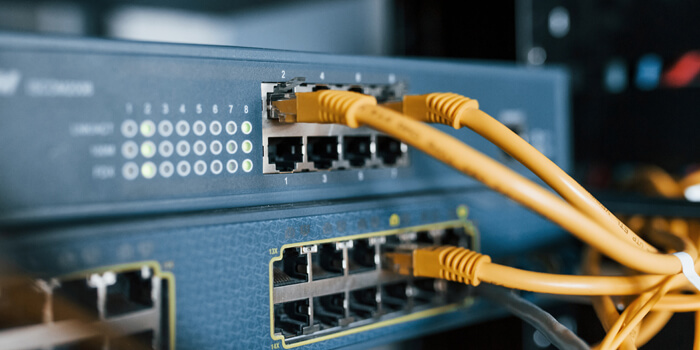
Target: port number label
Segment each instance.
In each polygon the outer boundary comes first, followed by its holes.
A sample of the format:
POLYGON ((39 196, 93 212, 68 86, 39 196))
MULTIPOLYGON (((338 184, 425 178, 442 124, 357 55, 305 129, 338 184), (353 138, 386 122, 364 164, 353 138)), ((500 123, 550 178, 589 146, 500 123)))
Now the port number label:
POLYGON ((246 115, 249 111, 248 105, 244 105, 244 112, 246 115))
POLYGON ((280 343, 273 343, 271 344, 271 348, 272 350, 279 349, 280 349, 280 343))
POLYGON ((169 105, 167 103, 163 103, 162 106, 162 114, 165 115, 169 114, 169 105))
POLYGON ((322 174, 322 183, 327 183, 328 179, 327 180, 327 176, 326 174, 322 174))
POLYGON ((229 109, 229 114, 232 114, 234 106, 233 104, 230 104, 228 105, 229 109))
POLYGON ((201 114, 202 112, 202 106, 201 104, 197 104, 196 107, 196 112, 197 114, 201 114))
POLYGON ((281 73, 281 78, 284 79, 286 78, 286 74, 285 70, 282 70, 281 73))
POLYGON ((322 80, 325 80, 325 73, 323 72, 321 72, 319 77, 321 81, 322 80))
POLYGON ((286 185, 288 185, 288 178, 286 177, 284 178, 285 184, 286 185))
POLYGON ((212 113, 214 114, 218 114, 218 105, 216 104, 215 103, 212 107, 212 113))
POLYGON ((355 75, 355 80, 357 83, 361 82, 362 76, 360 72, 356 72, 355 75))
POLYGON ((151 114, 152 106, 150 103, 145 103, 144 106, 144 113, 145 115, 149 115, 151 114))
POLYGON ((364 179, 364 175, 363 171, 359 171, 358 174, 358 179, 359 181, 363 181, 364 179))
POLYGON ((271 248, 269 249, 269 253, 270 255, 274 255, 278 254, 278 248, 271 248))
POLYGON ((181 104, 179 108, 179 112, 182 114, 183 114, 187 111, 186 110, 185 104, 181 104))

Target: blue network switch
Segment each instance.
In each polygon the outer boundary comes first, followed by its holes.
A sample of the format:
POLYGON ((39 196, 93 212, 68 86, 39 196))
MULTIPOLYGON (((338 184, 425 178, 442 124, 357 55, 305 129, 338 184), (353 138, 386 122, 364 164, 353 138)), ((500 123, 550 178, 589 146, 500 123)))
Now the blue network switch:
MULTIPOLYGON (((0 34, 0 241, 0 315, 11 315, 0 320, 0 348, 156 348, 160 349, 283 348, 318 349, 379 344, 437 332, 493 317, 495 311, 476 305, 469 287, 436 280, 403 277, 383 268, 382 253, 404 243, 463 245, 498 258, 530 251, 565 238, 560 228, 397 140, 372 130, 312 125, 281 125, 267 118, 267 105, 277 92, 334 89, 361 91, 386 102, 405 95, 448 90, 478 99, 482 108, 521 134, 566 170, 569 166, 567 77, 560 70, 534 70, 495 64, 342 56, 237 48, 102 41, 0 34)), ((532 174, 473 132, 439 127, 530 178, 532 174)))

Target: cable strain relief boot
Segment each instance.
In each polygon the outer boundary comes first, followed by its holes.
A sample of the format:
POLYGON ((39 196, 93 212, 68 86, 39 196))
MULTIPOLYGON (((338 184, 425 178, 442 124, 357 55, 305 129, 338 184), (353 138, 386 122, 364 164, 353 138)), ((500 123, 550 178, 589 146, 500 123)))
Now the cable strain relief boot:
POLYGON ((459 247, 449 246, 442 246, 419 249, 414 252, 414 258, 413 267, 415 276, 438 278, 472 285, 476 286, 480 284, 479 274, 480 266, 484 263, 490 263, 491 259, 488 255, 484 255, 474 251, 459 247))
POLYGON ((377 103, 374 97, 354 92, 331 90, 322 90, 317 92, 303 93, 297 93, 297 121, 311 123, 330 123, 341 124, 356 128, 360 126, 355 117, 355 111, 361 106, 372 105, 376 107, 377 103))
POLYGON ((453 93, 430 93, 432 94, 404 96, 403 105, 404 113, 412 118, 431 123, 436 123, 453 126, 456 130, 462 127, 458 117, 466 109, 478 109, 479 105, 477 100, 472 99, 453 93))

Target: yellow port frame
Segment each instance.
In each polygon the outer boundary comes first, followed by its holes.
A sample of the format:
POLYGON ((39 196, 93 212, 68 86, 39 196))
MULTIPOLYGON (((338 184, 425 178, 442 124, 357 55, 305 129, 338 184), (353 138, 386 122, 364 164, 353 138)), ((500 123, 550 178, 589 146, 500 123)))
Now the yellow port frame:
POLYGON ((283 245, 279 250, 279 255, 272 258, 269 263, 269 289, 270 311, 270 333, 272 340, 280 343, 272 343, 271 349, 278 349, 280 344, 285 349, 297 347, 361 332, 443 314, 458 310, 473 304, 473 298, 467 298, 462 302, 443 306, 414 313, 399 317, 322 336, 290 344, 286 344, 284 336, 274 334, 273 267, 274 262, 282 260, 284 250, 288 248, 319 244, 384 236, 398 235, 404 233, 441 229, 462 227, 467 235, 471 236, 474 250, 479 251, 479 236, 473 223, 466 219, 455 220, 424 225, 400 228, 369 233, 346 236, 283 245))
POLYGON ((176 350, 175 342, 176 310, 175 297, 176 299, 175 277, 172 272, 163 271, 158 261, 149 260, 145 261, 121 264, 105 266, 78 271, 56 277, 60 281, 75 280, 83 278, 92 274, 99 274, 109 271, 119 273, 130 271, 137 271, 145 266, 149 267, 153 270, 154 276, 159 277, 168 281, 168 321, 170 350, 176 350))

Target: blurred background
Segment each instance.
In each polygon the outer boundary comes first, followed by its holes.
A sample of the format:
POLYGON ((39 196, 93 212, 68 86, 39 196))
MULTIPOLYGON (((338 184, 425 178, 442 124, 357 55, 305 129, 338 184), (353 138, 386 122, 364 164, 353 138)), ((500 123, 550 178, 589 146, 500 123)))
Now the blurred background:
MULTIPOLYGON (((697 20, 700 9, 700 1, 686 0, 522 0, 500 1, 336 0, 275 1, 225 0, 146 0, 0 1, 0 30, 115 39, 240 46, 360 55, 378 55, 502 61, 537 69, 551 65, 564 66, 570 71, 572 87, 572 139, 575 163, 575 177, 618 213, 646 217, 700 218, 700 206, 692 203, 700 201, 700 29, 697 20)), ((399 345, 403 348, 447 345, 466 336, 484 342, 483 348, 546 348, 533 330, 516 319, 510 318, 399 345), (498 337, 483 337, 494 329, 499 330, 498 337)), ((650 348, 672 339, 680 348, 685 340, 691 342, 692 316, 678 315, 663 334, 652 341, 650 348)), ((549 310, 570 320, 570 324, 598 324, 590 308, 549 310)), ((593 341, 602 337, 602 329, 581 330, 583 336, 593 341)))

